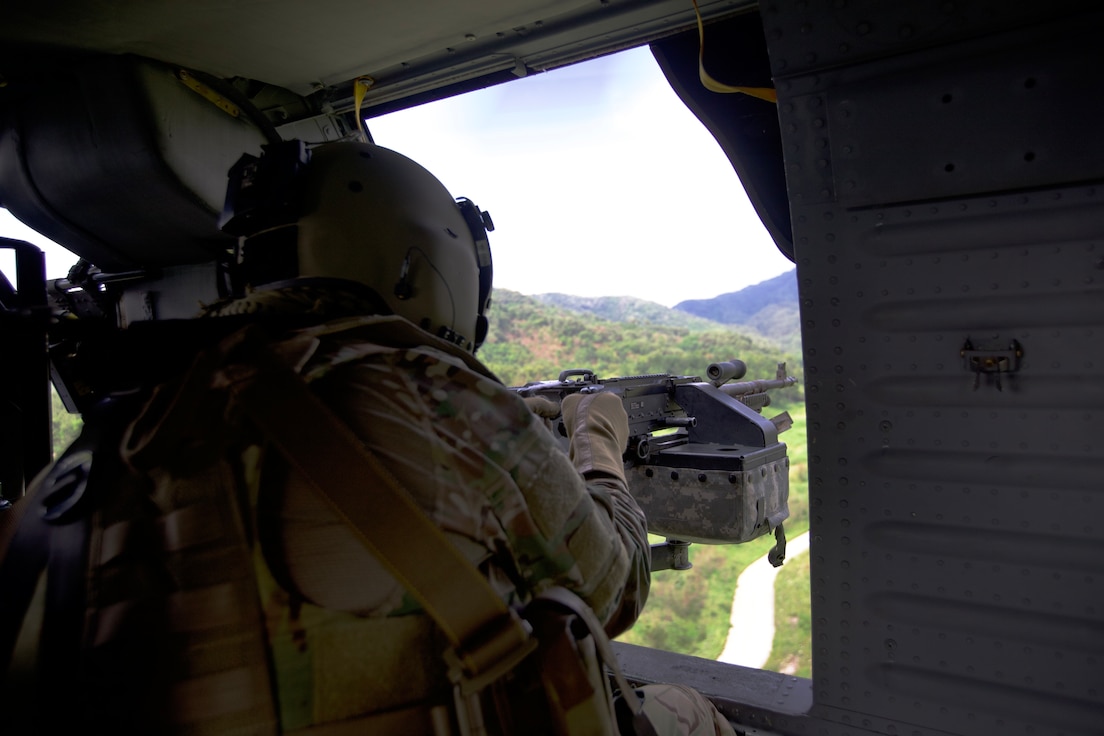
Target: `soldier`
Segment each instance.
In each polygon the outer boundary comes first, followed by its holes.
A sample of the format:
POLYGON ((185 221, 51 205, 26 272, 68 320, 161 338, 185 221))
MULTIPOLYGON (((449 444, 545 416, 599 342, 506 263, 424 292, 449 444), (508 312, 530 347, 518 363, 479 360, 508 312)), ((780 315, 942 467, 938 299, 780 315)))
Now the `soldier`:
MULTIPOLYGON (((473 356, 486 336, 492 265, 485 227, 490 221, 468 201, 457 202, 431 173, 394 151, 369 144, 337 143, 316 148, 297 172, 289 168, 280 201, 283 223, 242 210, 229 219, 230 227, 243 233, 241 266, 251 287, 244 296, 206 307, 205 318, 248 316, 271 327, 285 321, 300 327, 275 335, 271 347, 376 456, 508 605, 521 605, 551 585, 568 588, 589 604, 611 638, 633 625, 648 594, 650 553, 644 516, 628 491, 621 458, 629 430, 620 399, 605 393, 569 396, 561 408, 571 436, 570 456, 563 453, 540 419, 473 356)), ((339 733, 440 732, 453 696, 441 655, 447 643, 400 583, 280 454, 254 438, 236 442, 235 481, 256 525, 254 569, 274 683, 276 717, 283 731, 326 725, 351 729, 339 733)), ((147 476, 176 463, 163 488, 192 482, 179 453, 222 433, 198 427, 168 430, 206 416, 222 417, 232 430, 234 418, 193 409, 207 401, 184 382, 150 401, 124 437, 124 460, 147 476)), ((657 733, 730 734, 734 732, 708 701, 686 687, 656 686, 640 690, 657 733)), ((173 707, 216 730, 235 721, 228 713, 258 694, 250 683, 240 685, 242 697, 227 698, 228 671, 174 685, 173 707)), ((247 165, 237 203, 268 185, 251 178, 263 170, 264 159, 247 165)), ((412 538, 402 554, 416 553, 420 541, 412 538)), ((364 487, 363 504, 373 504, 371 487, 364 487)), ((196 599, 209 600, 216 584, 196 599)))
MULTIPOLYGON (((298 359, 301 375, 374 452, 507 602, 522 603, 545 585, 562 585, 580 594, 614 636, 635 621, 647 593, 649 552, 643 515, 627 491, 620 458, 628 436, 624 410, 616 397, 593 396, 565 407, 577 448, 574 466, 520 399, 499 385, 473 355, 487 333, 485 311, 490 299, 490 256, 481 219, 469 220, 442 184, 420 165, 390 150, 366 144, 342 143, 316 148, 302 174, 300 215, 296 223, 296 278, 252 290, 246 297, 208 308, 208 315, 315 315, 324 327, 313 329, 309 352, 298 359)), ((325 700, 304 697, 302 680, 279 682, 280 687, 301 689, 279 700, 311 712, 284 712, 284 722, 318 723, 432 700, 445 683, 440 654, 444 647, 426 616, 401 616, 410 598, 349 529, 292 475, 276 493, 262 484, 262 492, 279 498, 258 522, 278 531, 279 559, 266 555, 283 590, 266 597, 278 672, 317 673, 322 659, 342 677, 328 684, 325 700), (317 605, 312 624, 291 602, 300 599, 317 605)), ((265 258, 264 247, 245 241, 246 257, 265 258)))

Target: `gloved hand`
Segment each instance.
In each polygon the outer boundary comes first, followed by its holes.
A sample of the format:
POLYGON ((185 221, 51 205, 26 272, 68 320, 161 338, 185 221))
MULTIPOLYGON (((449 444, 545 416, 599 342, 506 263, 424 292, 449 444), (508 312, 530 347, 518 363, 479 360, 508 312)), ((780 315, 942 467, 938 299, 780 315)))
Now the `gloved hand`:
POLYGON ((559 404, 549 399, 539 396, 533 396, 523 398, 526 405, 533 414, 544 419, 554 419, 560 416, 561 412, 561 408, 559 404))
POLYGON ((562 403, 563 420, 570 440, 569 456, 578 470, 584 474, 596 471, 609 474, 624 479, 624 466, 622 456, 628 441, 628 419, 620 397, 608 392, 578 393, 566 397, 562 403))

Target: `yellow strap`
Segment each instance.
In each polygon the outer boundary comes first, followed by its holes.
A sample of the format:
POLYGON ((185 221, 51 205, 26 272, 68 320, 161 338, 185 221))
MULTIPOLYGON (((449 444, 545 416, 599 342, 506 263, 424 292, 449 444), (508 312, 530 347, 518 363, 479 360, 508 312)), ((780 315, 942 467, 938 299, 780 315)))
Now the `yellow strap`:
POLYGON ((773 103, 777 103, 777 94, 775 89, 771 88, 736 86, 727 85, 715 80, 704 68, 704 27, 697 0, 691 0, 694 6, 699 34, 699 77, 704 87, 714 92, 723 93, 741 93, 773 103))
POLYGON ((241 109, 235 104, 184 70, 180 68, 177 72, 177 78, 186 86, 202 96, 221 110, 235 118, 241 117, 241 109))
POLYGON ((358 130, 359 131, 363 142, 369 142, 361 112, 363 100, 366 93, 375 82, 374 78, 367 76, 362 76, 355 79, 354 84, 354 92, 355 112, 358 130))

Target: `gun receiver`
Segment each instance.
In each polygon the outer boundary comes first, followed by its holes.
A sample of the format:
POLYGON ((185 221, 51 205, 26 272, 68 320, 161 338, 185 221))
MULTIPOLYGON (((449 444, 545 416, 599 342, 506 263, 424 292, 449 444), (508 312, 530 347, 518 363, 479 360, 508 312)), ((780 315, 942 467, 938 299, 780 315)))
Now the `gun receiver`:
MULTIPOLYGON (((560 403, 569 393, 610 391, 620 396, 629 420, 630 443, 624 457, 629 487, 648 519, 649 532, 684 542, 719 544, 744 543, 775 530, 782 546, 781 524, 788 516, 788 461, 786 447, 777 436, 793 424, 787 412, 768 420, 759 412, 770 403, 769 391, 796 385, 797 378, 786 375, 786 365, 779 362, 775 378, 729 383, 746 375, 746 365, 739 360, 708 365, 706 382, 699 377, 658 374, 600 379, 590 370, 565 370, 556 381, 533 382, 512 389, 523 397, 539 396, 560 403)), ((553 428, 567 449, 566 430, 561 419, 556 419, 553 428)))

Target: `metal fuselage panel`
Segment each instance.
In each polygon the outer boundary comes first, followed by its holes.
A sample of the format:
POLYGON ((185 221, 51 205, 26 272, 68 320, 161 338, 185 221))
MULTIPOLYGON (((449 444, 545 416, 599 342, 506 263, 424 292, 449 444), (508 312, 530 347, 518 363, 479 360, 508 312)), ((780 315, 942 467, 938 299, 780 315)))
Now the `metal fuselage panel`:
MULTIPOLYGON (((780 2, 762 10, 777 88, 801 300, 809 428, 814 716, 820 733, 1090 734, 1104 725, 1104 520, 1104 447, 1099 434, 1104 398, 1104 144, 1099 133, 1104 93, 1100 14, 1018 4, 921 3, 881 4, 780 2)), ((804 732, 803 720, 780 716, 773 724, 786 732, 804 732)))

